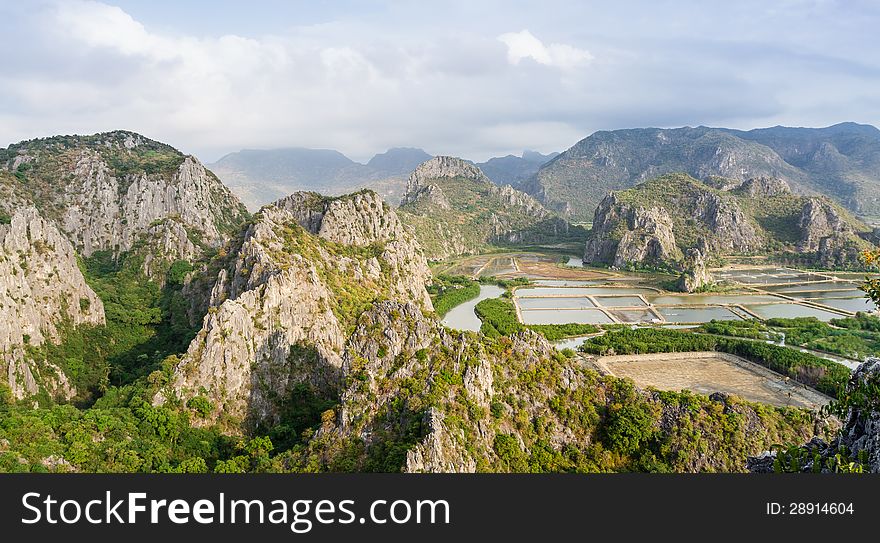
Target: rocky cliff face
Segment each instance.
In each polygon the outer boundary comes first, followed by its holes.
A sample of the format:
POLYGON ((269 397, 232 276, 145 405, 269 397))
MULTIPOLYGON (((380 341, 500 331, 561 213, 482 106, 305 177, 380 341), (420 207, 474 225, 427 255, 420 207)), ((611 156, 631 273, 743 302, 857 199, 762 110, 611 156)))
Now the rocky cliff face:
POLYGON ((181 153, 170 147, 129 132, 112 132, 93 136, 48 138, 12 145, 7 151, 6 168, 17 176, 8 178, 28 200, 34 202, 46 218, 55 221, 81 255, 87 257, 98 251, 110 251, 116 254, 148 246, 138 242, 145 236, 150 239, 149 249, 156 249, 147 257, 157 269, 157 256, 170 260, 191 260, 205 248, 220 246, 247 215, 244 208, 219 181, 195 158, 181 153))
POLYGON ((802 207, 799 221, 800 237, 798 249, 803 252, 815 252, 817 264, 823 267, 831 268, 848 266, 859 262, 859 256, 863 246, 856 237, 853 228, 850 223, 830 201, 822 198, 813 197, 806 200, 802 207))
POLYGON ((666 210, 658 207, 647 209, 643 207, 635 207, 622 203, 614 193, 604 198, 596 210, 591 235, 587 242, 584 255, 584 262, 606 264, 616 267, 623 267, 633 263, 644 264, 659 264, 679 260, 680 252, 676 244, 672 220, 666 210))
MULTIPOLYGON (((383 298, 411 301, 427 311, 432 308, 424 285, 431 275, 419 248, 401 226, 395 214, 374 193, 366 192, 346 197, 322 199, 313 194, 297 194, 264 208, 255 218, 231 267, 221 271, 203 327, 176 369, 171 386, 173 393, 187 399, 204 392, 216 407, 208 420, 215 421, 223 417, 230 426, 270 423, 277 415, 280 401, 294 385, 305 382, 321 391, 336 389, 340 383, 343 348, 359 313, 383 298)), ((166 394, 156 398, 164 402, 166 394)))
POLYGON ((678 286, 680 291, 691 293, 714 283, 714 279, 707 269, 704 254, 706 250, 705 244, 700 244, 703 246, 688 249, 685 253, 683 265, 684 270, 679 279, 678 286))
POLYGON ((0 224, 0 352, 3 362, 3 375, 17 399, 38 393, 42 387, 51 394, 66 399, 72 397, 75 392, 59 368, 49 367, 38 368, 29 361, 24 352, 26 346, 37 346, 45 342, 58 342, 62 327, 104 323, 104 312, 102 302, 87 284, 78 266, 72 245, 53 224, 42 217, 34 207, 27 207, 14 212, 8 224, 0 224))
POLYGON ((441 156, 424 162, 411 174, 401 206, 402 218, 413 231, 431 260, 441 260, 455 255, 479 251, 494 243, 538 242, 556 237, 569 235, 569 225, 548 211, 534 198, 509 186, 500 187, 491 182, 476 166, 458 158, 441 156))
POLYGON ((766 253, 771 250, 799 262, 828 267, 850 266, 857 261, 859 251, 869 245, 860 236, 870 237, 868 228, 824 198, 794 196, 784 181, 769 177, 753 178, 738 184, 728 183, 726 179, 715 177, 707 184, 682 174, 670 174, 653 179, 631 189, 614 193, 604 199, 596 209, 592 230, 586 244, 585 261, 621 267, 630 264, 664 265, 681 271, 695 271, 690 264, 682 261, 682 255, 692 248, 699 248, 702 261, 717 255, 766 253), (677 244, 677 251, 670 248, 677 244))
POLYGON ((763 239, 758 234, 754 225, 745 215, 736 202, 711 192, 704 192, 696 199, 695 206, 692 210, 693 216, 702 222, 713 235, 708 238, 707 243, 710 249, 716 251, 728 251, 744 253, 753 252, 761 248, 763 239))
POLYGON ((404 205, 413 201, 420 189, 429 185, 432 181, 447 178, 459 178, 468 179, 479 182, 492 183, 478 167, 459 158, 448 156, 436 156, 422 163, 413 171, 408 180, 405 194, 400 204, 404 205))
POLYGON ((839 234, 850 234, 852 230, 839 213, 829 202, 820 198, 809 198, 803 205, 799 222, 801 237, 799 246, 802 251, 814 251, 818 250, 822 239, 839 234))

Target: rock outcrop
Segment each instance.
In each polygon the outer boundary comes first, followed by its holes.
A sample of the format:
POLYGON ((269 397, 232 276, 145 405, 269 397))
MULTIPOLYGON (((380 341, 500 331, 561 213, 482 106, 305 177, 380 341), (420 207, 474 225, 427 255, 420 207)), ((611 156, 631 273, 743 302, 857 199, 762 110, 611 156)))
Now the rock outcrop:
POLYGON ((692 210, 692 216, 701 221, 712 234, 706 241, 710 249, 716 251, 748 253, 756 251, 762 247, 762 238, 758 234, 754 225, 745 215, 736 202, 711 192, 704 192, 696 199, 695 206, 692 210))
POLYGON ((448 156, 436 156, 422 163, 413 171, 408 180, 405 194, 400 205, 411 203, 421 189, 431 184, 431 182, 440 179, 464 178, 474 181, 491 183, 488 177, 475 165, 459 158, 448 156))
MULTIPOLYGON (((816 436, 799 450, 804 461, 798 463, 797 467, 804 472, 832 472, 850 469, 850 462, 856 462, 864 472, 880 473, 880 398, 875 394, 880 384, 880 358, 869 358, 854 371, 847 386, 847 396, 852 400, 848 407, 838 434, 829 444, 816 436)), ((769 473, 775 471, 774 467, 779 453, 775 451, 766 451, 759 456, 749 457, 747 464, 749 470, 756 473, 769 473)))
POLYGON ((544 241, 569 235, 569 225, 546 209, 534 198, 507 185, 500 187, 491 182, 477 166, 458 158, 442 156, 431 159, 422 164, 411 174, 401 206, 402 218, 413 231, 430 259, 440 260, 456 255, 484 250, 488 245, 544 241))
POLYGON ((38 346, 46 342, 59 342, 64 327, 85 324, 104 324, 104 312, 102 302, 87 284, 78 266, 72 245, 51 222, 44 219, 34 207, 27 207, 14 212, 8 225, 0 224, 0 351, 3 361, 3 376, 10 386, 16 399, 39 393, 41 387, 51 394, 66 399, 72 397, 75 392, 60 369, 51 367, 37 368, 25 354, 25 346, 38 346))
POLYGON ((432 310, 425 286, 431 274, 417 245, 401 226, 393 210, 384 205, 375 193, 364 192, 349 196, 323 199, 313 194, 297 194, 262 209, 255 218, 232 265, 220 272, 203 326, 177 368, 169 391, 156 397, 161 403, 170 392, 186 399, 204 392, 216 407, 208 420, 217 421, 222 414, 229 425, 249 427, 270 422, 277 416, 279 402, 295 384, 305 382, 321 391, 338 388, 343 365, 342 351, 359 313, 383 298, 410 301, 425 310, 432 310))
POLYGON ((676 244, 672 220, 664 208, 656 207, 649 208, 635 207, 621 202, 613 192, 604 199, 596 209, 591 234, 587 241, 584 256, 584 262, 610 265, 619 268, 634 264, 662 264, 678 260, 681 254, 676 244))
MULTIPOLYGON (((186 156, 172 176, 141 174, 120 178, 112 174, 107 164, 96 152, 85 150, 80 155, 72 173, 74 181, 66 183, 65 208, 60 224, 84 257, 100 250, 108 250, 117 253, 130 250, 140 235, 155 227, 154 223, 171 218, 199 232, 201 241, 210 246, 218 246, 222 241, 217 218, 226 212, 224 208, 236 209, 232 198, 194 157, 186 156)), ((194 246, 190 244, 182 247, 176 243, 166 249, 180 249, 188 252, 171 255, 179 259, 192 259, 194 246)))
POLYGON ((829 201, 816 197, 808 199, 803 205, 798 226, 801 233, 799 249, 806 252, 818 250, 823 239, 841 234, 850 234, 852 230, 840 214, 829 201))
POLYGON ((793 193, 790 186, 785 180, 779 178, 763 176, 763 177, 750 178, 733 189, 735 193, 752 198, 756 198, 772 196, 776 196, 793 193))
POLYGON ((679 279, 678 286, 680 291, 691 293, 714 283, 713 277, 707 270, 704 254, 706 248, 704 243, 701 247, 696 247, 686 250, 683 265, 684 270, 679 279))

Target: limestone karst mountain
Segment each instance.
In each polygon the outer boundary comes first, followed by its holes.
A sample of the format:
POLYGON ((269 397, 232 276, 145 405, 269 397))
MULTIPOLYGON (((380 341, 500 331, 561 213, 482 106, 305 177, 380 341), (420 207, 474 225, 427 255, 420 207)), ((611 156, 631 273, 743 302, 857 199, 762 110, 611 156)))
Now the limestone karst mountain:
MULTIPOLYGON (((114 303, 106 308, 82 273, 92 262, 127 262, 132 276, 139 276, 152 297, 159 298, 158 292, 177 263, 191 270, 194 263, 215 253, 237 232, 247 215, 241 203, 195 158, 131 132, 119 131, 87 136, 60 136, 17 143, 0 151, 0 228, 3 239, 0 308, 4 315, 1 347, 6 379, 17 398, 45 393, 70 397, 88 393, 66 383, 60 392, 49 373, 57 374, 56 382, 64 382, 74 373, 92 377, 79 379, 81 386, 100 387, 107 374, 100 368, 73 369, 86 364, 81 352, 49 355, 46 349, 62 342, 75 329, 101 328, 109 318, 108 326, 135 325, 135 321, 152 325, 161 320, 161 308, 144 308, 143 313, 114 303)), ((130 302, 139 296, 133 289, 129 293, 114 285, 111 293, 117 300, 130 302)), ((90 346, 91 351, 117 348, 118 344, 90 346)))
POLYGON ((520 187, 549 207, 574 220, 589 220, 595 207, 609 191, 621 190, 666 173, 683 172, 703 181, 713 175, 740 181, 764 176, 783 179, 796 193, 826 195, 854 212, 870 215, 880 211, 880 132, 874 127, 852 123, 844 123, 826 128, 816 129, 778 127, 745 131, 706 127, 665 129, 645 128, 595 132, 546 164, 520 187))
POLYGON ((458 158, 442 156, 426 161, 413 171, 408 180, 406 193, 400 206, 401 218, 414 232, 429 259, 438 260, 461 254, 476 252, 492 244, 537 243, 552 240, 559 241, 578 234, 569 225, 530 196, 507 185, 500 187, 491 182, 477 166, 458 158))
POLYGON ((106 321, 102 302, 87 284, 78 266, 72 243, 51 223, 43 219, 34 207, 25 207, 14 211, 7 224, 0 223, 0 354, 2 358, 0 380, 8 383, 15 398, 37 395, 42 390, 51 396, 65 400, 71 399, 76 393, 63 371, 53 363, 37 365, 29 360, 27 349, 39 346, 46 342, 60 342, 63 327, 86 324, 101 325, 106 321))
POLYGON ((596 209, 583 261, 617 267, 650 266, 685 269, 684 261, 699 261, 714 256, 736 254, 773 254, 806 264, 825 267, 844 267, 857 265, 859 251, 871 246, 871 229, 825 197, 794 195, 783 180, 771 178, 754 178, 741 183, 733 181, 721 183, 717 178, 707 185, 685 174, 669 174, 643 183, 631 189, 614 192, 604 198, 596 209), (685 258, 687 251, 697 248, 701 253, 685 258))
POLYGON ((86 258, 99 251, 109 251, 115 254, 131 251, 145 235, 166 237, 168 241, 161 249, 167 259, 191 259, 208 248, 216 248, 239 226, 246 214, 243 207, 211 172, 194 157, 130 132, 119 131, 87 136, 60 136, 23 142, 4 149, 0 157, 4 164, 2 182, 4 190, 32 203, 45 218, 54 221, 70 240, 79 254, 86 258))
POLYGON ((207 420, 216 421, 222 414, 225 423, 237 429, 277 422, 283 401, 297 386, 306 385, 317 395, 326 395, 342 386, 343 349, 359 315, 381 300, 399 300, 429 312, 432 308, 425 286, 431 276, 423 254, 399 221, 394 211, 373 191, 365 191, 341 197, 323 197, 314 193, 296 193, 264 208, 254 218, 237 253, 231 257, 228 267, 220 269, 204 325, 175 369, 170 385, 174 395, 187 400, 203 394, 216 407, 207 420))

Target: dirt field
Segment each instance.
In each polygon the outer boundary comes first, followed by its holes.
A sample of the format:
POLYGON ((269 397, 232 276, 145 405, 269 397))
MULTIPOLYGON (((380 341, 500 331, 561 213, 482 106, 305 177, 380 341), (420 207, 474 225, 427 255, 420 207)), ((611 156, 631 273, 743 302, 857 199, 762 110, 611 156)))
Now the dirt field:
POLYGON ((710 394, 717 391, 739 396, 747 400, 781 406, 802 407, 816 409, 828 403, 830 398, 749 361, 723 353, 706 352, 702 353, 663 353, 643 355, 599 357, 595 362, 599 368, 619 377, 629 377, 640 387, 652 386, 661 390, 679 391, 684 389, 703 394, 710 394))

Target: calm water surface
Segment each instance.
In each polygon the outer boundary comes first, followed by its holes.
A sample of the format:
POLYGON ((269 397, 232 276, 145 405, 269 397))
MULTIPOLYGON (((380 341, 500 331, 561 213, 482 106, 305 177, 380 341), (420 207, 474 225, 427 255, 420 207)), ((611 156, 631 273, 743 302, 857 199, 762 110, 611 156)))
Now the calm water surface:
POLYGON ((446 326, 453 329, 472 331, 479 331, 481 326, 481 322, 474 312, 475 306, 481 301, 488 298, 495 298, 501 295, 504 291, 504 289, 495 285, 481 285, 478 297, 474 299, 457 306, 448 312, 441 322, 446 326))

